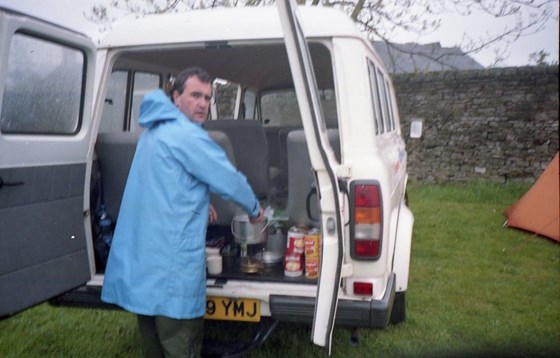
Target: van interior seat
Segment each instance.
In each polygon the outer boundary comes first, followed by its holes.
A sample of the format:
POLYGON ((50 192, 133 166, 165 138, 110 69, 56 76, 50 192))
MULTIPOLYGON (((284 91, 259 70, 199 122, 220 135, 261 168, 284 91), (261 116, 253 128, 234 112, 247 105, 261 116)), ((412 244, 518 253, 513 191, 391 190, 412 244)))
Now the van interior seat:
MULTIPOLYGON (((100 133, 98 136, 95 149, 100 172, 101 172, 102 184, 103 200, 109 213, 114 220, 117 219, 120 208, 121 202, 129 172, 135 152, 140 132, 121 132, 117 133, 100 133)), ((217 211, 218 219, 213 225, 230 225, 237 209, 237 205, 231 202, 222 199, 219 195, 211 194, 211 203, 217 211)), ((216 143, 222 147, 230 161, 235 166, 236 161, 232 147, 228 137, 225 133, 217 131, 209 131, 208 134, 216 143)))
MULTIPOLYGON (((315 190, 316 186, 315 177, 311 164, 304 132, 303 130, 294 130, 289 133, 287 137, 288 179, 288 214, 289 220, 293 225, 315 226, 319 226, 319 210, 318 197, 315 190)), ((328 129, 327 131, 329 142, 335 153, 336 158, 340 162, 341 155, 339 133, 338 129, 328 129)))
MULTIPOLYGON (((210 201, 217 213, 217 220, 209 225, 225 225, 230 226, 233 219, 239 209, 235 203, 222 199, 219 195, 211 193, 210 197, 210 201)), ((226 155, 235 168, 237 167, 236 160, 231 142, 226 133, 219 131, 208 131, 210 138, 216 142, 224 151, 226 155)))
POLYGON ((135 152, 140 132, 120 132, 118 133, 99 133, 95 148, 101 174, 103 200, 109 213, 115 221, 117 217, 120 209, 121 202, 129 172, 135 152))
POLYGON ((264 128, 260 122, 253 120, 233 120, 222 119, 218 120, 207 120, 204 125, 207 130, 216 130, 226 133, 232 145, 238 169, 247 177, 248 181, 259 200, 263 200, 268 201, 270 176, 269 169, 269 159, 268 146, 265 133, 264 128))
POLYGON ((273 180, 273 171, 275 174, 274 179, 287 182, 287 148, 286 146, 287 136, 292 130, 302 129, 302 126, 269 126, 265 128, 269 151, 269 157, 271 168, 271 183, 273 180))

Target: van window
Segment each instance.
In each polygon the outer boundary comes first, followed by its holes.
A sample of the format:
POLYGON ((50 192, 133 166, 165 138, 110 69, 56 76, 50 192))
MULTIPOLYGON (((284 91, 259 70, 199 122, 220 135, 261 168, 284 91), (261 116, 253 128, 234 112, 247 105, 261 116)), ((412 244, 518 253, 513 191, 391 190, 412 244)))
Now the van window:
POLYGON ((100 128, 100 133, 116 133, 126 131, 132 131, 134 132, 139 130, 138 122, 139 108, 145 94, 160 87, 160 75, 146 72, 117 70, 112 73, 110 79, 104 104, 100 128))
POLYGON ((102 117, 99 131, 102 133, 115 133, 124 131, 125 126, 124 119, 126 108, 126 96, 128 72, 124 71, 114 71, 111 75, 103 108, 102 117))
POLYGON ((217 114, 217 118, 222 119, 237 119, 237 115, 236 111, 237 107, 237 100, 241 90, 239 85, 223 79, 216 79, 213 83, 213 102, 215 103, 217 114))
POLYGON ((134 78, 132 94, 131 112, 129 120, 130 124, 129 130, 133 132, 140 130, 138 123, 139 112, 142 101, 144 96, 148 93, 159 88, 161 83, 159 74, 140 72, 134 72, 134 78))
POLYGON ((396 129, 396 125, 393 111, 392 98, 391 94, 390 89, 391 88, 389 83, 386 79, 385 84, 386 92, 386 96, 388 104, 388 111, 390 122, 390 130, 392 131, 396 129))
POLYGON ((243 105, 242 109, 241 118, 248 119, 257 119, 257 114, 256 99, 257 97, 254 91, 249 90, 245 90, 244 92, 243 101, 243 105))
MULTIPOLYGON (((302 127, 302 122, 296 95, 294 90, 284 90, 264 93, 261 97, 261 113, 265 126, 275 127, 288 126, 302 127)), ((338 128, 337 115, 336 97, 333 89, 327 89, 325 90, 319 90, 319 94, 321 102, 323 114, 328 128, 338 128)))
POLYGON ((294 90, 287 90, 283 91, 266 92, 260 97, 261 112, 262 118, 266 126, 276 127, 279 126, 302 126, 302 122, 296 97, 294 90))
POLYGON ((392 128, 390 121, 389 107, 388 102, 388 94, 387 89, 385 83, 385 79, 381 71, 377 68, 377 77, 379 89, 379 98, 381 103, 383 120, 384 124, 384 128, 385 132, 389 132, 392 128))
POLYGON ((8 56, 7 74, 3 97, 0 127, 1 133, 20 134, 73 134, 79 131, 81 123, 81 112, 84 87, 85 59, 84 53, 80 50, 47 40, 22 33, 17 33, 13 36, 8 56))
POLYGON ((377 78, 377 74, 375 66, 371 61, 368 64, 369 69, 370 85, 375 119, 376 129, 374 133, 378 135, 384 133, 384 124, 381 107, 381 100, 379 94, 379 90, 377 84, 378 80, 377 78))
MULTIPOLYGON (((259 100, 262 120, 264 125, 270 127, 303 127, 295 91, 293 88, 281 87, 283 88, 274 88, 261 92, 259 100)), ((309 45, 310 53, 315 74, 321 74, 316 76, 319 97, 325 122, 326 128, 338 128, 338 121, 336 97, 331 53, 329 49, 324 43, 311 43, 309 45)))

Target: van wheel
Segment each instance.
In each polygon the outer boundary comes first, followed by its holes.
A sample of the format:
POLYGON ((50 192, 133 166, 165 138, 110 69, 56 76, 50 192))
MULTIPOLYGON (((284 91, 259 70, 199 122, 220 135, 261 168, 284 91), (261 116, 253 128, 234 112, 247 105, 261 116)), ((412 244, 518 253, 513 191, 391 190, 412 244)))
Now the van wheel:
POLYGON ((405 292, 396 292, 395 295, 394 301, 391 313, 390 320, 390 324, 398 324, 404 322, 406 318, 405 296, 405 292))

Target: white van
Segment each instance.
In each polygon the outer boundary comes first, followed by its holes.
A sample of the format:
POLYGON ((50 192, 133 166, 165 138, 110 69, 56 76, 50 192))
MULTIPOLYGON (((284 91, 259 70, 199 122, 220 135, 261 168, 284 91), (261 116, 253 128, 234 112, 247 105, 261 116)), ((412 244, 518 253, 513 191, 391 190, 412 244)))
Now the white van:
POLYGON ((98 246, 98 206, 101 201, 113 220, 117 220, 121 197, 140 129, 136 123, 139 105, 145 92, 165 87, 168 80, 187 67, 201 66, 215 77, 215 101, 206 127, 240 171, 244 172, 264 206, 270 207, 268 242, 245 249, 249 257, 268 249, 285 248, 290 235, 312 228, 319 229, 321 247, 318 277, 285 275, 283 263, 268 262, 252 274, 240 269, 239 246, 230 228, 236 208, 213 197, 221 220, 208 228, 208 245, 220 247, 225 258, 222 273, 207 276, 208 318, 255 321, 265 320, 313 323, 312 342, 329 348, 333 325, 379 328, 404 320, 413 222, 413 217, 405 202, 407 158, 391 79, 373 48, 348 17, 334 9, 301 6, 296 11, 288 0, 273 7, 217 9, 130 18, 116 24, 97 45, 83 35, 3 8, 0 13, 0 316, 9 315, 69 291, 64 297, 97 302, 103 281, 103 261, 98 246))

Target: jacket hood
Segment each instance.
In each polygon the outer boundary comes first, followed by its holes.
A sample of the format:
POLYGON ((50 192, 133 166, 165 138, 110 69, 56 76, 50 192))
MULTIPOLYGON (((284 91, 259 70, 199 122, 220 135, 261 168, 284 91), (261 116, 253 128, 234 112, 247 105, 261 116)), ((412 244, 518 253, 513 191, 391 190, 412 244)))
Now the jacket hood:
POLYGON ((150 128, 162 122, 166 121, 177 120, 178 118, 185 117, 183 113, 173 104, 168 96, 160 89, 158 89, 145 95, 140 107, 139 121, 139 125, 144 128, 150 128))

